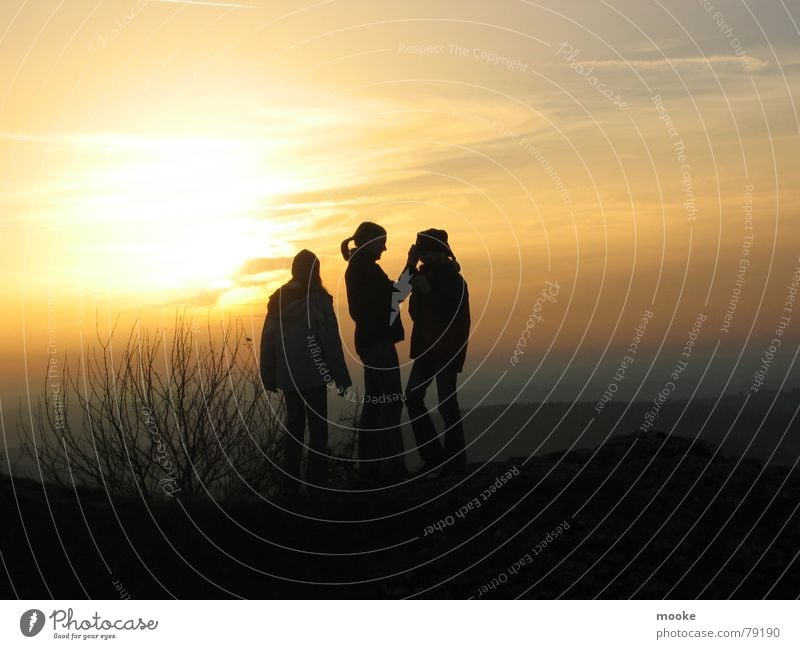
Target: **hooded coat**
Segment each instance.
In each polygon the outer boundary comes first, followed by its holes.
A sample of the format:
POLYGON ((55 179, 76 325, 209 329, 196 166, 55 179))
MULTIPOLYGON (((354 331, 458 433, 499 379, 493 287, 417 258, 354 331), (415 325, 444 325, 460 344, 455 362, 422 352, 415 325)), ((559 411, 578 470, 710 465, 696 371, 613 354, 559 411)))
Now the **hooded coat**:
POLYGON ((344 359, 338 325, 332 302, 332 297, 325 291, 308 291, 306 286, 291 280, 275 292, 269 299, 266 318, 262 332, 260 351, 260 371, 262 383, 267 390, 302 391, 320 388, 333 381, 340 388, 351 386, 351 379, 344 359))

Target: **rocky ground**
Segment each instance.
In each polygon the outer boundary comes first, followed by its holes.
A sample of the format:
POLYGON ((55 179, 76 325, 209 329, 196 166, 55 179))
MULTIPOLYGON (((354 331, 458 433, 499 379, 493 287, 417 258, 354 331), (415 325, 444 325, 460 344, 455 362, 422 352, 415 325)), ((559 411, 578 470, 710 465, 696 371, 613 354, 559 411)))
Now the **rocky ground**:
POLYGON ((354 598, 642 598, 796 598, 800 593, 800 566, 798 560, 800 471, 784 467, 762 467, 756 460, 724 458, 709 445, 658 433, 619 436, 598 447, 470 467, 471 474, 459 479, 421 480, 373 494, 342 493, 326 498, 277 504, 259 500, 236 503, 176 500, 152 507, 136 501, 110 502, 101 491, 63 490, 29 481, 2 479, 0 513, 4 522, 0 545, 5 573, 0 590, 5 597, 38 598, 354 598))

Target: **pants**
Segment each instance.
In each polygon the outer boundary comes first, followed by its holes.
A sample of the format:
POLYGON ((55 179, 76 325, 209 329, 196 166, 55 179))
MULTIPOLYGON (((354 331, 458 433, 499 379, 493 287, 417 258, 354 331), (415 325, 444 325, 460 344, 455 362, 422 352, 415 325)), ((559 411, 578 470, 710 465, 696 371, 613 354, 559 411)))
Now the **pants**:
POLYGON ((419 453, 424 463, 429 466, 437 466, 444 463, 444 470, 462 470, 466 465, 466 454, 462 420, 457 397, 457 371, 450 366, 440 367, 438 363, 422 357, 414 361, 406 389, 406 404, 419 453), (445 428, 443 449, 438 437, 434 424, 424 401, 426 392, 435 377, 438 396, 438 411, 444 420, 445 428))
POLYGON ((365 395, 359 423, 359 478, 365 482, 389 481, 398 480, 405 474, 404 448, 400 423, 402 413, 403 401, 402 385, 398 357, 394 343, 386 341, 363 351, 360 355, 364 368, 365 395))
POLYGON ((327 410, 327 397, 326 386, 302 392, 284 391, 286 407, 286 432, 283 441, 284 492, 293 493, 298 491, 302 482, 300 472, 306 422, 308 420, 309 438, 309 448, 307 466, 307 482, 310 488, 327 486, 327 449, 328 433, 327 410))

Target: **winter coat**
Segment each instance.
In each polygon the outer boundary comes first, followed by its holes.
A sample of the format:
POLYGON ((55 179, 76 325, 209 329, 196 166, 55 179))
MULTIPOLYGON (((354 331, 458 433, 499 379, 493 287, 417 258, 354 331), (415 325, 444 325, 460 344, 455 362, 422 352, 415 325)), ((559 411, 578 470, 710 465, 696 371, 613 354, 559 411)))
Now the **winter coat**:
POLYGON ((367 253, 357 249, 350 258, 345 275, 349 312, 355 323, 355 350, 360 356, 368 348, 387 341, 393 344, 404 339, 404 332, 399 312, 391 326, 392 303, 395 292, 394 284, 376 262, 375 258, 367 253))
POLYGON ((449 260, 435 265, 423 265, 414 275, 411 282, 413 287, 409 301, 409 313, 413 321, 410 348, 411 359, 424 358, 433 362, 440 368, 450 364, 459 372, 463 370, 470 328, 469 296, 467 284, 460 274, 460 266, 456 261, 449 260))
POLYGON ((351 381, 342 350, 337 319, 332 304, 332 297, 325 292, 315 291, 309 292, 297 282, 292 281, 281 287, 270 297, 261 339, 260 356, 260 372, 263 385, 267 390, 302 391, 322 387, 333 381, 340 388, 351 386, 351 381))

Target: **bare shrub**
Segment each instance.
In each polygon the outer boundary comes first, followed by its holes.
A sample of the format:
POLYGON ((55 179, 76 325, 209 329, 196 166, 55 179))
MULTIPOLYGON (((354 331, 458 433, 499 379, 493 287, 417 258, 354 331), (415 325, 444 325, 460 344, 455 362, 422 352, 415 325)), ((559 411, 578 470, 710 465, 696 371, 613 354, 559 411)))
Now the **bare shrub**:
POLYGON ((184 315, 177 314, 170 341, 163 330, 151 332, 136 322, 121 353, 112 345, 117 323, 105 340, 97 332, 98 346, 86 350, 86 363, 82 353, 75 371, 64 357, 60 394, 64 419, 56 419, 53 394, 45 387, 37 402, 32 431, 20 424, 23 452, 38 463, 43 479, 62 485, 77 483, 102 488, 112 496, 139 497, 149 500, 170 496, 206 496, 240 498, 260 492, 272 493, 279 477, 282 401, 268 398, 261 383, 255 352, 241 321, 221 325, 221 343, 215 341, 208 322, 208 341, 200 345, 198 331, 184 315), (71 416, 76 404, 79 417, 71 416))
POLYGON ((356 391, 356 399, 352 408, 342 411, 338 421, 334 426, 334 434, 330 437, 328 451, 330 458, 328 465, 328 481, 331 487, 338 488, 347 488, 356 482, 358 474, 358 424, 361 410, 356 391))

